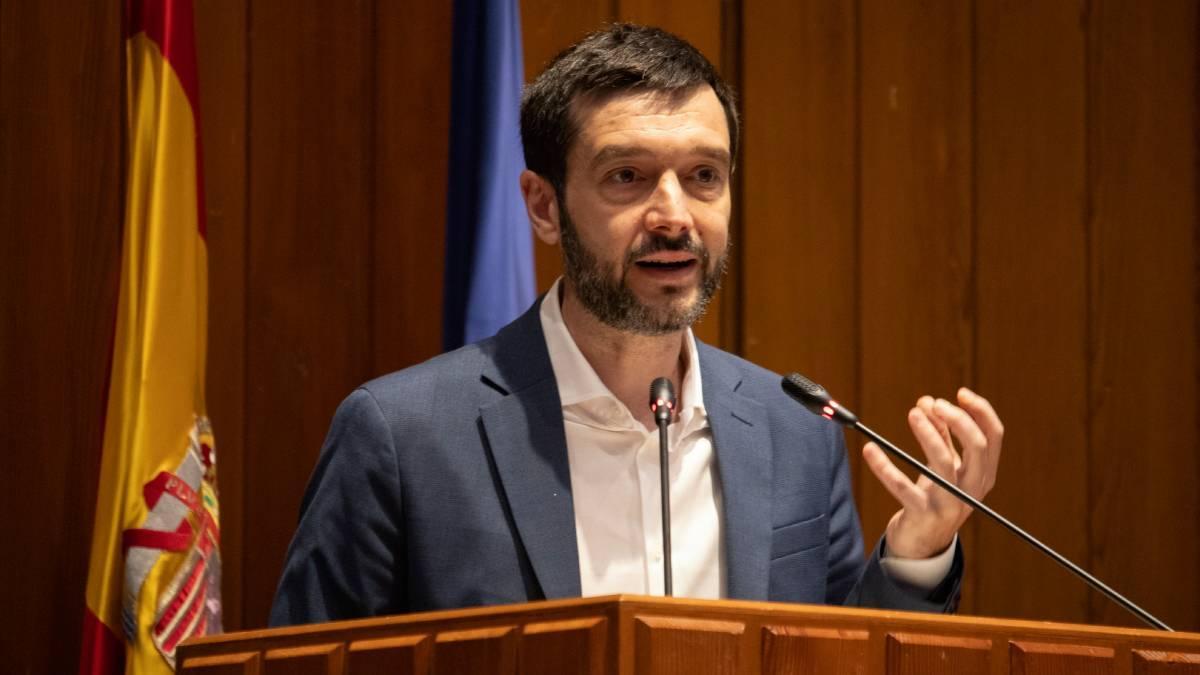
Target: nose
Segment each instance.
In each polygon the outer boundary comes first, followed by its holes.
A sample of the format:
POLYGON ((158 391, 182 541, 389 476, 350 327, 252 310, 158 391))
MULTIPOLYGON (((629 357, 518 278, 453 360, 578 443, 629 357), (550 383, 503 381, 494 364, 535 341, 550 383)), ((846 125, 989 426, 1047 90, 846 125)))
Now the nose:
POLYGON ((651 196, 645 220, 646 229, 673 237, 685 231, 692 226, 692 215, 687 206, 686 195, 677 175, 673 172, 669 171, 662 174, 651 196))

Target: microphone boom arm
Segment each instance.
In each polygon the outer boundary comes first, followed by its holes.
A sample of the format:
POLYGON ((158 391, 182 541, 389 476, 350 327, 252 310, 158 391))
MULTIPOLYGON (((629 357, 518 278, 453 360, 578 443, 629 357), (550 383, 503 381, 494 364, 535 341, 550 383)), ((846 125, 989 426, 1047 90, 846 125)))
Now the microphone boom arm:
POLYGON ((1122 595, 1088 572, 1030 534, 997 512, 944 478, 915 458, 860 422, 855 415, 833 400, 823 388, 797 373, 793 373, 783 379, 783 390, 815 414, 853 428, 867 437, 887 452, 923 475, 939 486, 976 510, 984 514, 1047 556, 1105 596, 1139 618, 1148 625, 1164 631, 1174 631, 1168 625, 1122 595))

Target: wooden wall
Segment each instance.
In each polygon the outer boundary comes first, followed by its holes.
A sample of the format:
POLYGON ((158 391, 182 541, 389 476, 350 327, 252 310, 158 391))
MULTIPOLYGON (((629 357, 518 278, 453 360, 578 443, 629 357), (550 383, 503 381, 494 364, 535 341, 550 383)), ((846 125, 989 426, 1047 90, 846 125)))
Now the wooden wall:
MULTIPOLYGON (((741 92, 746 140, 736 179, 735 264, 718 304, 698 330, 704 338, 780 371, 799 370, 824 383, 881 431, 915 450, 903 422, 907 407, 924 391, 948 397, 962 383, 992 398, 1009 428, 999 483, 989 502, 1180 629, 1200 630, 1200 461, 1200 277, 1197 218, 1197 8, 1187 0, 922 1, 716 0, 525 0, 522 4, 527 76, 584 32, 617 18, 660 24, 689 38, 716 63, 741 92)), ((263 626, 302 491, 336 403, 356 384, 439 351, 441 260, 449 109, 450 3, 205 0, 197 8, 210 258, 210 407, 220 451, 227 628, 263 626)), ((6 448, 0 493, 0 576, 7 588, 0 617, 0 657, 18 672, 70 672, 76 659, 120 245, 122 141, 120 11, 77 0, 51 5, 0 0, 0 377, 0 441, 6 448)), ((1130 618, 995 527, 973 518, 965 533, 970 561, 963 610, 992 615, 1130 624, 1130 618)), ((867 539, 877 538, 895 505, 851 455, 867 539)), ((557 276, 557 252, 537 245, 540 288, 557 276)))

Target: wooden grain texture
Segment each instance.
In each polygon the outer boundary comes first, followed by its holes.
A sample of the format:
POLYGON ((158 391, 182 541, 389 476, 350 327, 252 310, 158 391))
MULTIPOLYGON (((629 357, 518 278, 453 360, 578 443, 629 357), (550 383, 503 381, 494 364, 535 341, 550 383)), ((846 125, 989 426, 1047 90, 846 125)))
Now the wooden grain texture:
POLYGON ((722 57, 721 23, 722 13, 720 0, 616 0, 617 20, 659 27, 683 37, 698 49, 714 64, 720 64, 722 57))
MULTIPOLYGON (((860 274, 860 414, 877 431, 918 456, 923 456, 907 428, 907 413, 922 393, 951 398, 957 387, 971 380, 974 331, 971 269, 973 246, 972 201, 971 6, 954 0, 914 3, 867 0, 860 7, 861 230, 858 266, 860 274)), ((867 543, 878 538, 898 504, 866 471, 857 494, 867 543)), ((964 610, 971 611, 971 594, 966 592, 964 610)))
MULTIPOLYGON (((742 352, 749 360, 781 373, 799 371, 823 385, 850 408, 858 407, 858 258, 857 73, 856 15, 854 3, 747 1, 743 9, 744 39, 743 107, 745 127, 743 191, 742 352)), ((857 477, 860 453, 850 452, 851 467, 857 477)))
POLYGON ((338 402, 371 374, 370 318, 372 159, 372 14, 366 2, 328 3, 277 1, 254 2, 250 11, 249 155, 248 180, 250 184, 247 299, 247 427, 245 536, 256 543, 245 568, 244 625, 264 626, 287 544, 295 526, 301 495, 338 402))
MULTIPOLYGON (((1079 525, 1088 519, 1087 351, 1087 238, 1084 207, 1086 175, 1086 112, 1085 45, 1081 2, 1014 2, 979 0, 975 17, 975 212, 977 238, 974 259, 976 330, 975 390, 989 399, 1006 425, 1002 474, 987 502, 1074 561, 1088 563, 1088 531, 1079 525)), ((993 615, 1086 621, 1089 590, 1057 565, 998 526, 977 517, 977 537, 970 553, 978 610, 993 615), (1037 580, 1035 592, 1012 592, 1037 580)))
POLYGON ((868 674, 869 652, 869 631, 819 628, 776 627, 768 626, 763 629, 763 656, 762 673, 773 675, 784 675, 795 673, 835 672, 844 675, 864 675, 868 674))
POLYGON ((912 633, 890 633, 887 638, 887 657, 886 674, 893 675, 986 675, 990 672, 989 656, 992 644, 990 640, 970 637, 946 636, 912 633))
POLYGON ((219 500, 224 517, 220 524, 222 572, 223 625, 226 630, 242 629, 245 508, 244 485, 246 372, 246 212, 248 187, 246 173, 247 129, 247 10, 244 3, 233 0, 195 4, 196 42, 200 89, 200 120, 205 188, 209 290, 207 406, 217 443, 219 500))
POLYGON ((347 657, 347 672, 352 674, 387 672, 397 675, 426 675, 429 671, 429 663, 432 650, 432 638, 426 634, 356 641, 350 645, 347 657))
POLYGON ((344 671, 344 661, 345 653, 342 643, 288 648, 273 649, 266 651, 263 661, 263 675, 342 675, 344 671))
POLYGON ((434 649, 433 667, 431 672, 435 675, 456 675, 460 673, 476 673, 480 675, 514 675, 517 671, 517 630, 512 626, 502 626, 440 633, 437 637, 434 649))
POLYGON ((238 653, 228 654, 182 660, 179 664, 180 671, 202 675, 259 675, 262 670, 261 655, 257 652, 238 653))
MULTIPOLYGON (((1170 624, 1183 628, 1200 627, 1200 579, 1195 570, 1200 551, 1200 499, 1197 494, 1200 401, 1197 395, 1197 299, 1196 44, 1197 6, 1191 2, 1141 2, 1119 0, 1093 4, 1089 22, 1089 122, 1090 191, 1089 346, 1091 561, 1094 572, 1170 624)), ((1104 623, 1133 623, 1124 610, 1094 595, 1090 619, 1104 623)))
MULTIPOLYGON (((590 32, 601 29, 605 24, 615 19, 613 0, 581 0, 577 2, 561 2, 557 0, 524 0, 520 5, 524 51, 523 57, 526 83, 532 81, 558 53, 590 32)), ((557 246, 548 246, 535 237, 534 246, 537 292, 544 293, 562 273, 561 251, 557 246)))
POLYGON ((732 675, 740 670, 739 665, 743 656, 740 649, 745 627, 741 622, 645 615, 635 618, 635 643, 633 647, 637 673, 641 675, 732 675))
POLYGON ((441 330, 450 116, 451 2, 412 4, 388 2, 375 3, 374 104, 374 156, 372 169, 375 189, 373 224, 371 296, 373 352, 372 374, 381 374, 426 360, 442 351, 441 330))
POLYGON ((1010 644, 1010 670, 1013 675, 1106 675, 1115 672, 1115 652, 1112 648, 1070 644, 1015 641, 1010 644))
POLYGON ((1195 675, 1200 674, 1200 653, 1186 653, 1155 650, 1133 650, 1132 658, 1134 675, 1195 675))
MULTIPOLYGON (((402 615, 196 638, 180 647, 183 662, 254 652, 328 650, 337 645, 418 644, 433 636, 439 650, 449 644, 465 643, 467 651, 457 663, 444 662, 436 669, 456 667, 462 672, 511 672, 510 639, 534 633, 535 627, 556 627, 541 633, 552 653, 578 645, 578 635, 557 628, 576 624, 605 633, 607 658, 602 673, 710 672, 760 673, 787 668, 786 672, 847 673, 866 672, 1009 674, 1011 644, 1034 657, 1048 656, 1088 657, 1115 660, 1114 672, 1130 674, 1130 655, 1151 666, 1178 667, 1195 665, 1200 649, 1200 634, 1149 630, 778 603, 694 600, 637 596, 609 596, 402 615), (804 660, 817 661, 811 669, 800 669, 798 655, 781 653, 812 639, 822 643, 815 649, 804 648, 804 660), (845 658, 868 649, 866 669, 859 660, 845 658), (843 642, 840 649, 828 643, 843 642)), ((518 648, 517 672, 529 672, 539 654, 529 654, 527 646, 518 648)), ((383 670, 355 669, 356 675, 395 672, 395 665, 379 659, 383 670)), ((1026 661, 1055 671, 1055 660, 1026 661)), ((556 672, 575 672, 578 662, 556 672)))
POLYGON ((123 166, 122 32, 120 3, 48 3, 0 2, 0 384, 0 444, 4 449, 0 480, 0 577, 5 583, 0 617, 0 661, 8 673, 74 672, 77 667, 115 314, 122 238, 123 166))
POLYGON ((604 674, 609 648, 606 638, 608 630, 607 622, 602 618, 584 618, 580 619, 541 622, 528 624, 522 627, 519 657, 519 671, 524 675, 600 675, 604 674))

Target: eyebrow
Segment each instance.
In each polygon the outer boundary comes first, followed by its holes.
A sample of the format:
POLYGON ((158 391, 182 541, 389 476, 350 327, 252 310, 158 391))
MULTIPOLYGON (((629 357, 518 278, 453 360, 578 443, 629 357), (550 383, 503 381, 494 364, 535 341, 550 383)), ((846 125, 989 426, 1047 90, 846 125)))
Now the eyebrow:
MULTIPOLYGON (((646 156, 654 153, 644 147, 633 145, 606 145, 591 160, 590 165, 593 169, 605 163, 615 160, 646 156)), ((723 148, 711 146, 695 146, 690 150, 690 154, 706 157, 727 167, 731 164, 731 160, 729 152, 723 148)))

